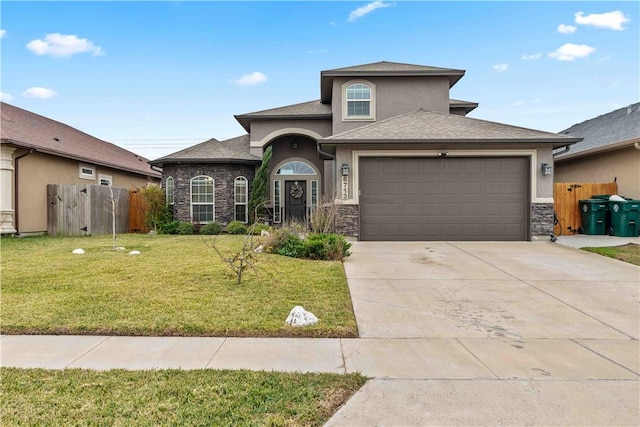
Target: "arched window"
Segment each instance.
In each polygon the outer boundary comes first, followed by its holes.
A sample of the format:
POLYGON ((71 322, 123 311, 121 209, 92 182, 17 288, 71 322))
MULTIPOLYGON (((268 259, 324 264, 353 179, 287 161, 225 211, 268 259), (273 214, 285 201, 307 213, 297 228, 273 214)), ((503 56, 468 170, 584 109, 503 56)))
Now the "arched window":
POLYGON ((165 185, 165 196, 166 204, 171 205, 175 204, 174 203, 174 181, 173 177, 170 176, 166 178, 165 185))
POLYGON ((371 117, 371 110, 372 92, 371 87, 363 83, 356 83, 348 86, 346 89, 347 117, 371 117))
POLYGON ((290 161, 281 166, 276 173, 276 175, 316 175, 316 173, 312 167, 308 164, 302 161, 290 161))
POLYGON ((234 219, 241 222, 246 223, 248 222, 247 202, 248 200, 248 183, 246 177, 237 177, 234 182, 234 191, 235 213, 234 219))
POLYGON ((215 221, 214 208, 214 179, 208 176, 197 176, 191 179, 191 216, 193 221, 197 223, 206 223, 215 221))

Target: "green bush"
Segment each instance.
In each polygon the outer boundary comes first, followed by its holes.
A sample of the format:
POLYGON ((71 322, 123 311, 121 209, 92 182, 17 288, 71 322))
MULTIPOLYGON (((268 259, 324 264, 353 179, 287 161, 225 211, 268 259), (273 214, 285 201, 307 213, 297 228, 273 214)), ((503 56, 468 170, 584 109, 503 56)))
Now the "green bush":
POLYGON ((184 221, 179 221, 179 223, 176 229, 176 234, 183 235, 189 235, 194 234, 194 228, 192 223, 184 221))
POLYGON ((271 227, 269 225, 262 223, 257 223, 259 224, 254 224, 250 229, 254 235, 261 235, 262 231, 271 231, 271 227))
POLYGON ((311 234, 304 240, 304 257, 306 258, 318 260, 342 260, 351 254, 348 250, 351 246, 343 236, 331 233, 326 234, 311 234))
POLYGON ((163 224, 159 227, 158 232, 162 234, 177 234, 177 229, 180 224, 180 221, 174 220, 170 221, 163 224))
POLYGON ((222 225, 216 222, 212 222, 207 224, 200 228, 200 234, 207 235, 217 235, 221 233, 222 229, 222 225))
POLYGON ((269 253, 273 253, 297 258, 302 256, 304 252, 304 242, 295 232, 288 228, 281 228, 273 231, 264 243, 265 251, 269 253))
POLYGON ((248 229, 246 224, 236 220, 232 221, 228 224, 226 229, 227 233, 232 234, 246 234, 248 229))

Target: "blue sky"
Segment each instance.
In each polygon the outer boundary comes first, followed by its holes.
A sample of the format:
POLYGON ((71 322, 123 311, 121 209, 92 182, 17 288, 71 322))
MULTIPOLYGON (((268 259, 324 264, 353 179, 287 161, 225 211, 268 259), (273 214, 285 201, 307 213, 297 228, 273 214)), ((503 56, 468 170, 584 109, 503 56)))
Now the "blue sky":
POLYGON ((3 101, 62 122, 152 159, 157 158, 210 138, 225 139, 245 133, 233 115, 318 99, 320 71, 383 60, 466 70, 466 75, 452 88, 451 97, 480 103, 470 117, 556 132, 574 124, 640 100, 640 2, 451 2, 443 1, 283 2, 209 2, 205 1, 129 2, 37 2, 4 0, 1 5, 1 89, 3 101))

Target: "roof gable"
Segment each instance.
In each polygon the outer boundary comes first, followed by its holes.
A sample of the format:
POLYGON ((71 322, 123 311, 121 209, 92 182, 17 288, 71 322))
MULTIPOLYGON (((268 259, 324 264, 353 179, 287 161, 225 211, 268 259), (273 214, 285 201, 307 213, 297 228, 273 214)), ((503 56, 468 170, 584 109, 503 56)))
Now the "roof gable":
POLYGON ((250 154, 249 134, 222 141, 220 141, 214 138, 160 158, 149 162, 155 165, 162 165, 168 163, 243 163, 247 164, 260 163, 262 158, 250 154))
POLYGON ((86 162, 147 176, 160 177, 160 173, 150 167, 147 159, 113 144, 99 139, 65 124, 2 102, 1 107, 1 138, 3 142, 22 148, 57 156, 86 162))
POLYGON ((640 103, 636 103, 627 107, 621 108, 574 125, 559 133, 564 135, 583 138, 583 141, 571 146, 569 150, 565 153, 560 154, 557 158, 559 159, 587 153, 620 147, 622 142, 623 147, 627 141, 629 144, 640 141, 640 103))
POLYGON ((359 142, 377 143, 398 142, 541 142, 555 143, 561 146, 576 142, 581 139, 558 134, 514 126, 456 115, 427 111, 423 109, 419 109, 412 112, 350 130, 324 139, 321 143, 342 142, 348 143, 359 142))
POLYGON ((451 87, 465 75, 464 70, 437 67, 409 64, 384 61, 378 62, 322 71, 321 74, 321 102, 326 103, 331 103, 333 78, 338 77, 347 77, 360 78, 390 76, 444 76, 449 78, 449 87, 451 87))

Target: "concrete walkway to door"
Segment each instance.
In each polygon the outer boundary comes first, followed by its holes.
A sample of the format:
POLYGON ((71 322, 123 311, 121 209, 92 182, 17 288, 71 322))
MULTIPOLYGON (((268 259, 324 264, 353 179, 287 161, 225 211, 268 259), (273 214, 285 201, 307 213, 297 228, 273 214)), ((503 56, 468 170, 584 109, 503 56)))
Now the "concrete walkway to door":
POLYGON ((420 425, 640 425, 639 404, 640 395, 639 306, 640 267, 549 242, 486 243, 480 242, 356 242, 345 265, 361 339, 342 341, 346 371, 359 371, 373 378, 329 421, 328 426, 420 425))

